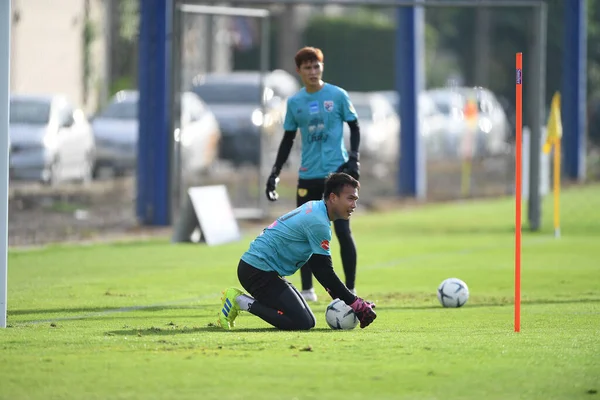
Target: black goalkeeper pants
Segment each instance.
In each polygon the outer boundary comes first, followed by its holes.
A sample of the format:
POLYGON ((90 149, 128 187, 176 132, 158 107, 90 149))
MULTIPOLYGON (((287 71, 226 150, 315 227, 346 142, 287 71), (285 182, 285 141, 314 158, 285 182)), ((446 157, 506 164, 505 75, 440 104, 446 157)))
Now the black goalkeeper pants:
POLYGON ((249 312, 277 328, 284 330, 308 330, 314 327, 316 323, 314 315, 304 299, 293 285, 275 272, 268 272, 260 270, 240 259, 238 267, 238 278, 242 286, 255 300, 250 307, 249 312))

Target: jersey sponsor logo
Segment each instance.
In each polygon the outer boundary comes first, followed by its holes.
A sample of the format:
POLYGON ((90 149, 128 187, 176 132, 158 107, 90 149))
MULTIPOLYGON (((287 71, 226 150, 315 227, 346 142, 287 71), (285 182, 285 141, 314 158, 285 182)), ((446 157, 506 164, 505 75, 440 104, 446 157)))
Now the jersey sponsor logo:
POLYGON ((312 101, 314 102, 309 103, 309 113, 312 114, 317 114, 319 111, 319 106, 317 101, 312 101))
POLYGON ((325 111, 330 112, 332 112, 334 107, 334 102, 332 101, 324 101, 324 107, 325 111))
POLYGON ((298 194, 300 197, 304 197, 308 194, 308 190, 304 188, 298 188, 298 194))
POLYGON ((308 143, 322 142, 326 142, 328 138, 328 135, 326 134, 313 134, 308 137, 308 143))
POLYGON ((330 246, 329 245, 329 241, 327 240, 323 240, 320 245, 324 250, 329 251, 330 246))
POLYGON ((310 120, 308 124, 308 128, 306 133, 308 133, 307 142, 310 144, 317 142, 323 142, 327 141, 328 136, 325 132, 325 124, 323 119, 319 117, 314 117, 310 120))

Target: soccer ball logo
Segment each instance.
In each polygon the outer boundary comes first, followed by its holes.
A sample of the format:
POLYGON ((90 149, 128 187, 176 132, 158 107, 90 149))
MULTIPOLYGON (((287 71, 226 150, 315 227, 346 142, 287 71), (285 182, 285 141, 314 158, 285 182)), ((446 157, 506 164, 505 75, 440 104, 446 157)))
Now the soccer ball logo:
POLYGON ((467 301, 469 297, 469 289, 465 282, 457 278, 448 278, 440 284, 437 290, 437 296, 440 303, 445 307, 455 308, 463 306, 467 301))
POLYGON ((343 301, 339 299, 335 299, 327 306, 325 315, 327 323, 331 329, 336 329, 349 330, 353 329, 358 325, 359 321, 353 310, 343 301))

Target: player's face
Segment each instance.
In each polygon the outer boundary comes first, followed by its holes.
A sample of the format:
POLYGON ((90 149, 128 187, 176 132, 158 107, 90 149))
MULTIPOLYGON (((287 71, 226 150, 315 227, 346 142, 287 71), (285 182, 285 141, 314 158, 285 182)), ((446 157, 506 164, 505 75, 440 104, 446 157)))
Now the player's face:
POLYGON ((334 194, 332 194, 333 199, 332 200, 333 205, 337 219, 343 219, 348 220, 354 211, 357 205, 357 202, 359 198, 358 193, 358 189, 354 188, 349 185, 345 185, 339 197, 334 194))
POLYGON ((323 63, 316 61, 309 61, 304 63, 296 70, 300 76, 302 81, 305 86, 310 87, 319 86, 320 84, 323 72, 323 63))

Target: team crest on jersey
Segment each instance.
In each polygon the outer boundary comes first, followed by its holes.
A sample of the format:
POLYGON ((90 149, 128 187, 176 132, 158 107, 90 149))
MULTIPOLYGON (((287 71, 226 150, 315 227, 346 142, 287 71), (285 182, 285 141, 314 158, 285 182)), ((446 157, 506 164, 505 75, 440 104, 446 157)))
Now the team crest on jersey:
POLYGON ((300 197, 304 197, 308 194, 308 190, 303 188, 299 188, 298 190, 298 194, 300 197))
POLYGON ((324 101, 324 107, 325 111, 330 112, 332 112, 334 107, 334 102, 332 101, 324 101))
POLYGON ((327 240, 323 240, 320 245, 324 250, 328 251, 330 247, 329 245, 329 241, 327 240))

